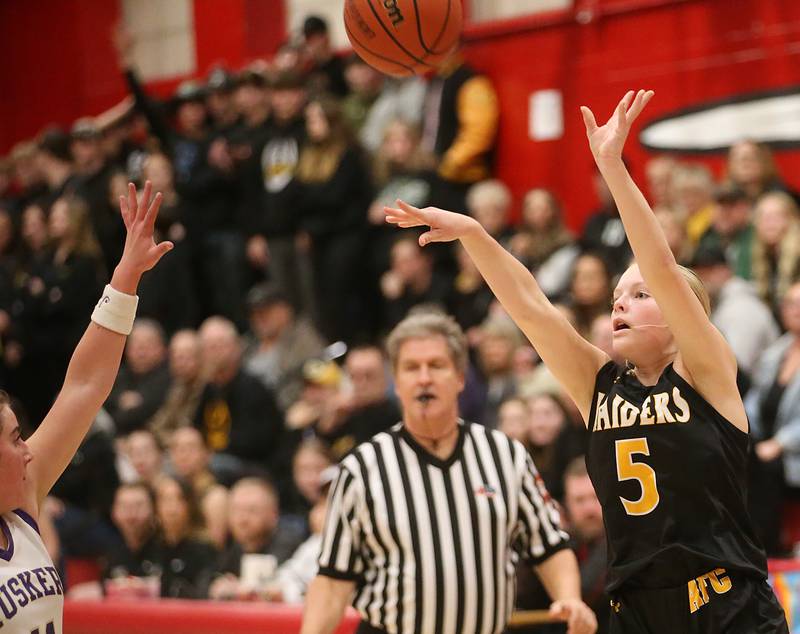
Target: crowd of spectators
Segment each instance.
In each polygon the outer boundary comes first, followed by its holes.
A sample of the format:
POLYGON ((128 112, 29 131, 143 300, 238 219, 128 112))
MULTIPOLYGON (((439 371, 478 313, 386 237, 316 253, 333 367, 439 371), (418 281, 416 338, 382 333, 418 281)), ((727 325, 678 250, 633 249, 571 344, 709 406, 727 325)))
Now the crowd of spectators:
MULTIPOLYGON (((562 502, 592 593, 602 587, 602 531, 582 461, 585 442, 579 413, 499 306, 463 249, 451 244, 420 248, 413 232, 398 232, 383 223, 383 206, 401 198, 417 206, 435 205, 469 213, 534 273, 545 293, 568 316, 580 333, 613 356, 609 310, 614 281, 630 262, 631 252, 612 199, 599 174, 594 183, 599 204, 578 236, 567 225, 559 196, 535 183, 519 202, 491 171, 500 108, 491 83, 456 54, 431 78, 385 78, 357 58, 334 55, 323 20, 309 17, 301 40, 284 45, 273 60, 257 62, 235 72, 217 66, 204 81, 184 81, 167 103, 149 96, 136 72, 131 36, 117 34, 120 68, 131 93, 126 102, 99 116, 79 119, 66 131, 53 127, 16 146, 0 166, 0 382, 14 397, 19 418, 32 430, 48 410, 96 298, 120 255, 125 234, 116 203, 127 182, 148 180, 165 196, 156 230, 176 248, 141 281, 139 313, 114 390, 86 440, 45 506, 44 524, 55 524, 49 543, 61 562, 87 558, 99 563, 105 583, 73 586, 75 594, 154 591, 162 596, 299 600, 313 572, 331 467, 354 446, 401 420, 380 339, 411 310, 443 310, 453 315, 468 334, 472 357, 460 403, 463 418, 505 431, 528 447, 553 497, 562 502)), ((795 193, 786 188, 766 146, 745 139, 730 148, 725 172, 718 181, 703 164, 657 156, 648 163, 646 190, 678 260, 695 268, 712 293, 712 318, 736 352, 754 440, 750 499, 755 519, 770 554, 780 555, 793 546, 782 532, 781 508, 800 491, 800 224, 795 193)), ((519 584, 528 606, 530 581, 519 584)))

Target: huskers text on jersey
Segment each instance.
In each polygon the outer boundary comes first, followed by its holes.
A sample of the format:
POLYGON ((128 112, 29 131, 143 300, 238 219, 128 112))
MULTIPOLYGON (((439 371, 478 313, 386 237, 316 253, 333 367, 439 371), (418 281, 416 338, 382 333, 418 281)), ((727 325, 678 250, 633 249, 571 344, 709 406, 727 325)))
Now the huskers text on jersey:
POLYGON ((63 586, 55 567, 48 566, 23 571, 8 579, 0 587, 0 610, 5 620, 0 619, 0 628, 15 617, 19 609, 46 596, 63 595, 63 586))

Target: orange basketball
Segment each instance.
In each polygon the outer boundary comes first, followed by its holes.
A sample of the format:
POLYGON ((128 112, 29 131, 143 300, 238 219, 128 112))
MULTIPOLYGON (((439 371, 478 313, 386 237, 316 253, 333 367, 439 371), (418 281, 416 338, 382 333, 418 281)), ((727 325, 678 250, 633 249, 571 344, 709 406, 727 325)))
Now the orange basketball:
POLYGON ((435 68, 457 44, 462 25, 462 13, 461 0, 346 0, 344 10, 344 21, 348 37, 356 53, 366 62, 375 68, 389 75, 402 76, 424 73, 435 68))

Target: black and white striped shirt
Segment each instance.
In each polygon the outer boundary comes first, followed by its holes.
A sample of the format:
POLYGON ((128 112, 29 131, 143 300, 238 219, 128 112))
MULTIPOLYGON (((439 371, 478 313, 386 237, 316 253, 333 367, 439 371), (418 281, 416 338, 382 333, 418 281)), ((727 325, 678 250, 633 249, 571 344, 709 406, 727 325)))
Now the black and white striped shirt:
POLYGON ((392 634, 429 633, 501 633, 513 607, 515 595, 515 565, 520 557, 535 565, 566 546, 567 535, 560 529, 559 514, 523 445, 480 425, 460 423, 456 448, 445 462, 426 452, 400 423, 358 447, 342 461, 338 479, 331 488, 320 558, 320 574, 356 582, 354 605, 365 621, 392 634))

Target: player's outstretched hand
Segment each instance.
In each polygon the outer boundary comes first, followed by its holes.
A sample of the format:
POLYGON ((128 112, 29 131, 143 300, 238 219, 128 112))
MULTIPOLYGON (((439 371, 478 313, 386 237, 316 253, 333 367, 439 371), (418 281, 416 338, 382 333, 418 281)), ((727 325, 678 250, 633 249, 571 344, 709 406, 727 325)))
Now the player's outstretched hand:
POLYGON ((594 612, 582 601, 578 599, 564 599, 552 603, 550 607, 550 613, 553 618, 566 622, 568 627, 567 634, 594 634, 597 630, 597 621, 594 612))
POLYGON ((402 228, 409 228, 421 226, 427 226, 431 228, 419 237, 419 243, 422 247, 431 242, 447 242, 463 238, 480 229, 479 222, 468 216, 432 207, 420 209, 397 199, 395 207, 384 207, 386 221, 402 228))
POLYGON ((163 255, 173 248, 173 242, 167 241, 156 244, 153 237, 154 225, 162 200, 162 193, 157 193, 151 203, 151 182, 147 181, 144 188, 141 200, 137 200, 137 191, 133 184, 129 182, 128 191, 128 197, 120 196, 120 209, 127 233, 123 253, 118 266, 139 275, 152 268, 160 260, 163 255))
POLYGON ((588 107, 582 106, 581 109, 591 150, 597 163, 605 160, 621 158, 623 149, 632 124, 653 96, 653 91, 640 90, 634 95, 634 91, 628 91, 604 126, 598 126, 594 114, 588 107))

